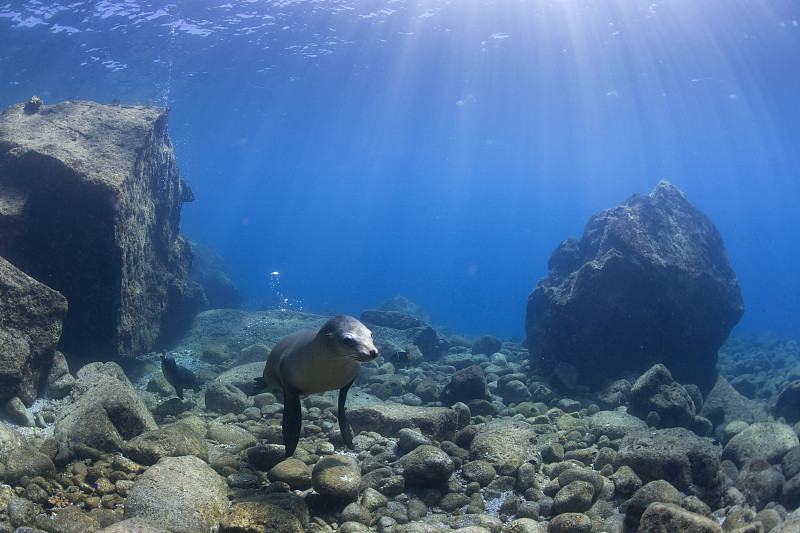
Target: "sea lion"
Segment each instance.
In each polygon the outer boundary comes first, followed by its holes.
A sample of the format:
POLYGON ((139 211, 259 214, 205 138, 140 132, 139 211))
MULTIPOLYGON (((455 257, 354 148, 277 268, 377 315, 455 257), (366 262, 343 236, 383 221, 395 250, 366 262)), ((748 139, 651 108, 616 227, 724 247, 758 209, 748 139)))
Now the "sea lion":
POLYGON ((161 369, 167 382, 174 387, 178 397, 183 401, 183 388, 192 388, 195 392, 199 392, 200 388, 198 379, 192 371, 185 367, 177 365, 173 357, 166 355, 161 359, 161 369))
POLYGON ((301 429, 301 411, 300 396, 338 389, 338 419, 342 436, 347 446, 353 448, 352 433, 346 419, 345 404, 347 392, 358 374, 361 363, 374 360, 379 354, 374 345, 372 334, 360 321, 351 316, 339 315, 330 319, 318 330, 307 330, 292 334, 279 341, 269 354, 263 374, 263 380, 272 387, 284 390, 284 407, 282 430, 286 457, 293 455, 299 440, 301 429))

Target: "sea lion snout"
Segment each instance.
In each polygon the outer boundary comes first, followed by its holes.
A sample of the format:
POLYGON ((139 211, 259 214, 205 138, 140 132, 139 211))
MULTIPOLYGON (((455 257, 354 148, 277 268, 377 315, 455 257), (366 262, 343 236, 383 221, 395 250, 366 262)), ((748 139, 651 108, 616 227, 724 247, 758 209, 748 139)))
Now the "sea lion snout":
POLYGON ((356 352, 355 357, 358 361, 363 362, 368 362, 373 360, 377 358, 379 354, 378 350, 372 345, 370 346, 364 346, 365 350, 356 352))

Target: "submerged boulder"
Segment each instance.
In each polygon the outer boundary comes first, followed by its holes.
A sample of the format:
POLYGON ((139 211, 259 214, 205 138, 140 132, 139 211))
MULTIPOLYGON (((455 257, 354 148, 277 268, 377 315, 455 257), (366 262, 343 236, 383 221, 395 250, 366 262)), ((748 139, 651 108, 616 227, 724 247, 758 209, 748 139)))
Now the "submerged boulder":
POLYGON ((152 416, 119 365, 113 362, 105 363, 96 362, 86 365, 77 372, 75 386, 70 397, 70 401, 57 415, 54 427, 54 438, 67 446, 83 445, 103 451, 114 452, 123 449, 124 441, 129 440, 146 431, 156 430, 157 426, 152 416))
POLYGON ((580 370, 580 381, 599 386, 604 378, 618 379, 625 371, 643 372, 657 362, 665 364, 678 382, 693 382, 706 391, 713 386, 716 376, 717 351, 745 311, 738 281, 729 261, 720 233, 713 223, 674 186, 662 180, 649 195, 635 194, 618 206, 594 215, 588 223, 580 240, 570 237, 560 244, 548 261, 549 277, 542 279, 528 297, 526 327, 531 360, 551 369, 559 362, 571 363, 580 370))
MULTIPOLYGON (((0 402, 4 403, 10 398, 17 396, 27 405, 31 405, 36 398, 40 380, 46 376, 48 368, 52 365, 64 318, 67 311, 67 302, 60 293, 40 283, 21 271, 0 256, 0 348, 0 402)), ((3 201, 0 197, 0 220, 2 220, 3 201)))
POLYGON ((160 336, 170 333, 169 329, 188 325, 190 315, 205 303, 201 287, 187 278, 193 255, 188 240, 178 233, 181 205, 193 199, 192 191, 180 177, 172 144, 167 133, 167 110, 149 106, 108 106, 91 102, 72 101, 51 105, 27 106, 19 103, 0 112, 0 254, 21 270, 64 295, 69 303, 59 349, 88 358, 131 357, 149 351, 160 336))

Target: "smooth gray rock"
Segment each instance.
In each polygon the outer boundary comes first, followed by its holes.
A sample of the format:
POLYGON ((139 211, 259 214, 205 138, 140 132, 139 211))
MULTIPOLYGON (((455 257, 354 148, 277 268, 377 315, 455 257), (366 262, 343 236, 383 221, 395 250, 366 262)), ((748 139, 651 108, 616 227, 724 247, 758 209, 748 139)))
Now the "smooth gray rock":
POLYGON ((592 484, 584 481, 576 480, 561 487, 554 497, 553 509, 556 514, 560 514, 569 512, 582 513, 588 510, 591 505, 594 492, 592 484))
POLYGON ((456 468, 453 461, 445 452, 434 446, 424 445, 416 448, 398 460, 397 466, 405 480, 407 485, 416 486, 436 486, 447 481, 456 468))
POLYGON ((282 461, 270 469, 267 474, 270 482, 284 482, 288 484, 292 490, 304 490, 312 487, 312 469, 303 462, 297 459, 291 457, 282 461))
POLYGON ((206 533, 213 528, 217 528, 224 513, 228 508, 227 486, 223 478, 203 461, 193 456, 163 457, 157 464, 150 467, 134 484, 125 502, 125 518, 140 517, 145 518, 176 533, 206 533))
POLYGON ((486 379, 483 370, 478 365, 472 365, 454 373, 450 381, 442 390, 439 399, 444 405, 451 405, 458 402, 462 402, 467 403, 471 400, 491 400, 492 396, 488 392, 486 379))
POLYGON ((87 364, 77 372, 75 387, 70 398, 70 403, 57 414, 54 427, 54 437, 63 444, 70 446, 81 444, 100 450, 112 452, 121 450, 125 440, 131 439, 145 431, 154 430, 157 426, 152 416, 119 365, 113 362, 105 363, 98 363, 87 364))
POLYGON ((252 532, 289 533, 303 533, 304 529, 299 519, 288 511, 276 505, 258 501, 234 503, 225 513, 220 524, 219 533, 248 533, 252 532))
POLYGON ((640 519, 638 533, 722 533, 722 527, 715 521, 707 517, 689 511, 674 503, 667 503, 655 502, 647 507, 640 519))
POLYGON ((147 519, 137 517, 124 520, 98 530, 97 533, 171 533, 170 531, 147 519))
POLYGON ((402 405, 391 402, 380 404, 375 404, 348 410, 348 419, 355 435, 362 431, 373 431, 388 437, 395 437, 401 428, 417 428, 425 435, 440 441, 454 439, 458 421, 458 415, 453 409, 442 407, 419 407, 402 405))
POLYGON ((639 432, 648 431, 648 426, 644 421, 626 412, 625 411, 600 411, 588 417, 588 424, 591 432, 598 438, 602 435, 606 435, 609 439, 614 440, 639 432))
POLYGON ((22 401, 19 397, 15 396, 9 399, 8 399, 5 405, 5 410, 12 421, 21 426, 31 427, 35 426, 35 420, 22 401))
POLYGON ((332 455, 323 458, 317 462, 312 471, 312 486, 315 491, 320 494, 348 500, 354 500, 358 498, 361 482, 361 472, 359 464, 354 457, 342 455, 332 455))
POLYGON ((479 459, 489 462, 497 471, 501 475, 510 475, 523 463, 532 462, 538 465, 542 460, 540 451, 537 444, 538 438, 537 434, 533 427, 528 423, 510 419, 501 419, 492 421, 479 427, 470 445, 470 459, 475 460, 479 459))
POLYGON ((749 462, 742 468, 734 485, 745 497, 748 504, 758 511, 762 510, 767 503, 777 501, 781 495, 785 480, 784 476, 764 460, 757 459, 749 462))
POLYGON ((582 513, 562 513, 552 518, 548 523, 547 533, 589 533, 592 529, 592 521, 588 516, 582 513))
POLYGON ((484 335, 479 337, 472 343, 471 350, 471 354, 482 354, 490 356, 495 353, 500 351, 502 347, 502 341, 496 337, 489 335, 484 335))
POLYGON ((205 404, 207 410, 224 414, 229 413, 239 414, 252 404, 252 400, 240 389, 232 384, 214 380, 205 392, 205 404))
POLYGON ((124 446, 123 452, 125 456, 143 465, 154 465, 163 457, 173 457, 189 455, 193 455, 208 463, 208 445, 205 438, 188 425, 179 422, 164 427, 143 433, 129 440, 124 446))
POLYGON ((97 533, 171 533, 168 529, 164 528, 153 522, 144 518, 137 517, 124 520, 98 530, 97 533))
POLYGON ((780 462, 785 453, 799 444, 797 435, 791 427, 779 422, 762 422, 752 424, 729 440, 723 451, 722 458, 731 460, 740 468, 749 461, 756 459, 761 459, 771 463, 780 462))
POLYGON ((624 508, 625 516, 625 521, 634 528, 638 526, 641 517, 650 504, 655 502, 676 504, 679 505, 682 498, 681 493, 672 485, 668 482, 663 480, 656 480, 648 483, 636 491, 626 503, 624 508))

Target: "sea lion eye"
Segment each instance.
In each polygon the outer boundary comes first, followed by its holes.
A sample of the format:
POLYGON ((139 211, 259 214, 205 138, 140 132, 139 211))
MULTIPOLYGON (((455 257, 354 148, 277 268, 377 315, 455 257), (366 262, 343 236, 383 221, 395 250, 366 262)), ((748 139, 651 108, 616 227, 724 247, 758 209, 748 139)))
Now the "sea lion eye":
POLYGON ((342 343, 346 345, 351 345, 355 344, 355 340, 353 338, 349 337, 346 337, 342 339, 342 343))

